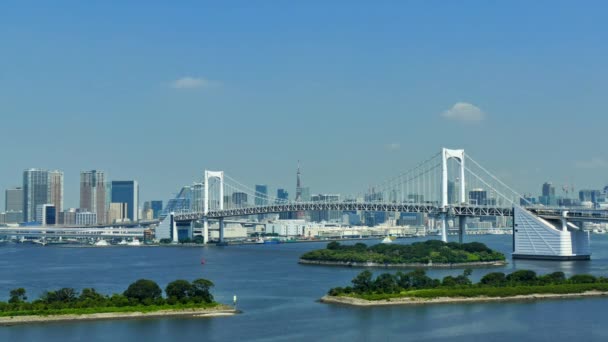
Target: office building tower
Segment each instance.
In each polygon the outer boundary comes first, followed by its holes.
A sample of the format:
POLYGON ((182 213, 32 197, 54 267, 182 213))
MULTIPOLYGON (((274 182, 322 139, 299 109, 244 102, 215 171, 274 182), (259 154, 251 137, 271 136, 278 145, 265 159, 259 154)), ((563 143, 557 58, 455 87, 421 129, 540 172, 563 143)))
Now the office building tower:
POLYGON ((154 200, 152 201, 151 202, 151 208, 153 211, 153 217, 154 219, 158 219, 160 216, 163 209, 163 202, 160 200, 154 200))
POLYGON ((23 188, 19 187, 9 189, 5 190, 5 210, 6 214, 3 223, 18 223, 23 221, 23 188))
POLYGON ((284 189, 280 189, 277 189, 277 200, 276 198, 277 203, 284 203, 288 202, 288 198, 289 196, 288 192, 284 189))
POLYGON ((267 185, 263 185, 257 184, 259 185, 255 185, 255 190, 256 192, 254 200, 254 204, 257 206, 261 206, 269 204, 268 203, 268 187, 267 185))
POLYGON ((480 188, 478 189, 474 189, 470 191, 469 192, 469 203, 472 205, 488 205, 488 200, 486 191, 480 188))
POLYGON ((36 212, 36 222, 37 222, 44 226, 49 225, 54 225, 57 223, 56 219, 57 215, 55 206, 51 204, 43 204, 37 205, 36 212))
POLYGON ((110 203, 108 214, 108 222, 111 223, 121 223, 126 221, 127 219, 128 205, 127 203, 116 203, 112 202, 114 203, 110 203))
POLYGON ((54 206, 57 213, 63 210, 64 194, 64 175, 62 171, 58 170, 53 170, 48 172, 49 181, 48 179, 49 189, 48 202, 54 206))
POLYGON ((89 171, 82 171, 80 174, 80 210, 96 213, 97 223, 101 224, 106 223, 106 213, 107 209, 106 205, 107 201, 107 186, 104 171, 93 170, 89 171))
POLYGON ((111 184, 112 188, 111 193, 111 203, 127 203, 127 217, 133 222, 139 221, 138 215, 139 205, 138 201, 139 195, 139 189, 137 181, 130 180, 132 181, 112 181, 111 184))
MULTIPOLYGON (((342 217, 342 211, 331 211, 327 210, 325 211, 314 211, 310 212, 311 216, 311 221, 315 222, 319 222, 326 221, 326 222, 333 221, 341 221, 342 217)), ((334 194, 319 194, 311 196, 311 202, 340 202, 340 195, 334 194)))
POLYGON ((236 192, 232 193, 232 202, 235 206, 240 207, 247 206, 248 201, 248 197, 246 193, 242 192, 236 192))
POLYGON ((40 169, 31 169, 23 171, 23 215, 25 223, 35 221, 36 217, 36 210, 38 205, 47 204, 49 203, 49 178, 48 171, 40 169))
POLYGON ((194 183, 191 187, 191 207, 190 209, 195 212, 203 212, 204 208, 203 209, 204 203, 204 184, 202 183, 194 183))
POLYGON ((555 197, 555 187, 549 182, 545 182, 542 187, 542 196, 551 197, 555 197))
POLYGON ((11 189, 7 189, 5 192, 5 211, 9 212, 15 212, 23 210, 23 189, 20 187, 16 187, 11 189))

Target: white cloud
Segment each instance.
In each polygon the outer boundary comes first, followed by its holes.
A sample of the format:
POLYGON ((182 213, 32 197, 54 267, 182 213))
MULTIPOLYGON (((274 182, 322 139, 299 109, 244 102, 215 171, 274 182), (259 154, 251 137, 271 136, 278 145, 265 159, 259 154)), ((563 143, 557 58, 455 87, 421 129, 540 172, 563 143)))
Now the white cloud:
POLYGON ((399 150, 401 146, 400 145, 400 144, 396 142, 392 142, 392 143, 385 145, 385 147, 387 150, 392 151, 399 150))
POLYGON ((447 119, 460 121, 467 122, 477 122, 482 121, 485 117, 485 113, 481 109, 474 105, 469 103, 463 102, 459 102, 455 104, 454 103, 453 107, 443 112, 441 116, 447 119))
POLYGON ((210 81, 206 79, 188 76, 185 76, 171 82, 171 87, 175 89, 193 89, 198 88, 209 87, 215 84, 215 82, 210 81))
POLYGON ((574 164, 577 168, 586 169, 608 168, 608 162, 606 159, 599 157, 595 157, 590 160, 584 161, 578 161, 574 164))

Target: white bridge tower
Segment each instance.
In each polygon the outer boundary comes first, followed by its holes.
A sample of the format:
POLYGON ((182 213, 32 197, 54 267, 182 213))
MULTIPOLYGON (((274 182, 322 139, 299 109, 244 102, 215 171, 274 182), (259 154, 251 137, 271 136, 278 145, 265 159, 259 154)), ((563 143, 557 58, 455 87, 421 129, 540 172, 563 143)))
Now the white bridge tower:
POLYGON ((224 209, 224 171, 211 171, 205 170, 204 175, 204 199, 203 197, 204 204, 203 211, 204 215, 203 222, 203 234, 204 244, 207 244, 209 239, 208 218, 207 216, 209 211, 209 179, 218 178, 220 183, 219 196, 219 211, 224 209))
MULTIPOLYGON (((448 190, 448 160, 452 158, 458 160, 460 167, 459 166, 460 176, 459 175, 460 183, 460 195, 459 199, 461 204, 466 203, 465 160, 465 153, 463 149, 452 149, 442 148, 442 173, 441 196, 441 206, 444 212, 441 216, 442 241, 447 242, 447 213, 449 205, 448 190)), ((461 238, 464 233, 465 218, 461 216, 460 220, 461 238)))

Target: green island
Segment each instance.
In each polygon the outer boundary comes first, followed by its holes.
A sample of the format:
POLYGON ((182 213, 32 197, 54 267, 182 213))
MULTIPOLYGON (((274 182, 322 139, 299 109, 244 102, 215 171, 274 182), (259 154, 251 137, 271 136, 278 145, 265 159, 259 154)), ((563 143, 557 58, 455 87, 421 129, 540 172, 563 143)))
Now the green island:
POLYGON ((386 273, 381 274, 374 279, 372 273, 367 270, 360 273, 352 281, 352 286, 332 288, 321 300, 323 302, 361 306, 380 305, 397 305, 439 303, 472 302, 537 299, 552 298, 564 298, 608 295, 608 278, 594 276, 586 274, 574 275, 568 278, 562 271, 539 276, 534 271, 526 270, 518 270, 508 274, 500 272, 494 272, 486 274, 477 283, 473 283, 469 278, 472 273, 472 269, 465 269, 462 275, 454 276, 447 276, 442 279, 433 279, 427 276, 425 270, 418 269, 407 273, 399 272, 395 274, 386 273))
POLYGON ((342 245, 336 241, 328 243, 326 249, 314 250, 302 255, 299 262, 303 264, 366 267, 405 267, 446 268, 462 266, 501 266, 506 264, 505 257, 502 253, 492 250, 482 243, 477 242, 463 243, 450 242, 446 243, 439 240, 430 240, 422 242, 418 242, 407 245, 395 244, 377 244, 369 247, 363 243, 357 243, 353 245, 342 245))
POLYGON ((72 288, 63 288, 53 291, 46 291, 36 300, 28 301, 26 290, 21 288, 11 290, 9 300, 5 302, 0 301, 0 325, 7 325, 42 322, 84 320, 178 316, 205 317, 231 315, 238 312, 235 308, 216 302, 210 291, 214 284, 208 279, 197 279, 191 282, 184 280, 176 280, 168 284, 165 289, 166 297, 158 284, 151 280, 141 279, 129 285, 127 289, 121 294, 104 295, 98 292, 93 288, 86 288, 79 292, 72 288))

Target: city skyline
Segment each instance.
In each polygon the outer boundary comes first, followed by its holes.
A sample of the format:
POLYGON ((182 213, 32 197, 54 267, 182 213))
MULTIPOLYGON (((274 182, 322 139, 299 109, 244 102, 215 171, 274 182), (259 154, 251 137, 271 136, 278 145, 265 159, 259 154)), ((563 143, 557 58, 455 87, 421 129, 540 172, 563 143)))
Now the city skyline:
POLYGON ((300 159, 306 186, 327 193, 364 192, 368 186, 398 174, 440 147, 463 148, 521 193, 537 193, 538 183, 573 184, 579 189, 598 188, 608 183, 608 158, 603 148, 604 127, 608 125, 603 101, 608 71, 604 66, 606 22, 601 15, 607 4, 600 2, 547 4, 523 2, 491 5, 482 1, 436 5, 430 3, 352 4, 346 9, 336 3, 277 4, 268 7, 239 1, 231 4, 149 5, 144 12, 138 4, 100 4, 94 8, 71 3, 69 17, 59 5, 40 4, 35 8, 15 1, 1 4, 3 49, 0 111, 6 127, 28 127, 7 130, 2 138, 16 148, 4 148, 0 188, 5 189, 21 184, 17 180, 24 168, 64 169, 66 207, 77 207, 78 175, 81 170, 104 169, 112 179, 137 179, 142 185, 142 199, 167 199, 183 185, 202 180, 203 169, 222 170, 249 184, 265 183, 274 188, 284 188, 293 194, 293 170, 300 159), (40 153, 51 131, 54 137, 52 154, 40 153), (255 146, 258 154, 245 153, 243 146, 255 146), (113 17, 111 28, 99 18, 113 17))

